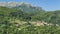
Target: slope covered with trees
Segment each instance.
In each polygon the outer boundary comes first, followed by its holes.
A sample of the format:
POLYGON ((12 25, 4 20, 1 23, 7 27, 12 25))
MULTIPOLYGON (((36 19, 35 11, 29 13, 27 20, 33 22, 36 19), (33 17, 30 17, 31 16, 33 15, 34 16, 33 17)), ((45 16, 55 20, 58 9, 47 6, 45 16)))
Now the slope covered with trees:
MULTIPOLYGON (((56 11, 49 11, 47 12, 47 11, 45 11, 42 9, 40 8, 40 10, 38 10, 39 8, 37 8, 36 7, 34 8, 32 7, 33 9, 31 9, 31 5, 30 8, 28 8, 28 9, 30 9, 30 10, 27 11, 27 8, 25 7, 23 11, 21 9, 23 9, 23 8, 19 9, 21 6, 19 8, 18 7, 16 8, 16 7, 13 7, 14 8, 2 7, 2 6, 0 7, 0 34, 60 34, 60 26, 59 25, 60 25, 60 10, 56 10, 56 11), (34 21, 35 22, 35 21, 47 22, 48 24, 45 24, 43 26, 36 26, 31 23, 30 23, 30 21, 34 21), (53 25, 49 25, 51 22, 53 25), (37 11, 33 11, 33 9, 37 11), (30 11, 31 10, 31 12, 30 11), (25 23, 25 22, 27 22, 25 23), (26 8, 26 9, 25 8, 26 8), (32 11, 33 11, 33 12, 32 11), (22 21, 22 22, 21 22, 22 21)), ((39 22, 38 23, 39 23, 39 22)))

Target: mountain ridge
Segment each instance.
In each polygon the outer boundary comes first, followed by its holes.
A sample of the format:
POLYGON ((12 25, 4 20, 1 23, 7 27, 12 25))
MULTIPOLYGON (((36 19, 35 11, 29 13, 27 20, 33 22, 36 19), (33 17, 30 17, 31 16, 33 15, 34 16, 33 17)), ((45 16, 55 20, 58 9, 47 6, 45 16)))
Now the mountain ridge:
POLYGON ((22 2, 0 2, 0 6, 8 7, 11 8, 15 8, 19 10, 25 11, 26 13, 26 11, 29 12, 33 12, 42 11, 46 11, 44 10, 40 7, 38 7, 34 5, 28 3, 22 2))

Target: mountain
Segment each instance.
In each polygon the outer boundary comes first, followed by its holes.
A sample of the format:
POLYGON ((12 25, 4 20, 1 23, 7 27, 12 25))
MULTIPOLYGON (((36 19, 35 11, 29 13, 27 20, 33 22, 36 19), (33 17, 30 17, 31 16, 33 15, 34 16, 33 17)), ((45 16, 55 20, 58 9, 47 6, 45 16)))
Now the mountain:
POLYGON ((39 12, 37 11, 42 12, 45 11, 40 7, 34 6, 30 4, 26 3, 21 3, 21 4, 13 8, 19 9, 17 10, 21 9, 22 11, 29 12, 39 12))
POLYGON ((0 6, 8 7, 11 8, 15 8, 19 10, 21 10, 25 12, 35 12, 40 11, 40 12, 44 11, 41 7, 37 7, 28 3, 22 2, 0 2, 0 6))
POLYGON ((0 34, 60 34, 60 10, 54 11, 44 11, 41 7, 37 7, 27 3, 19 2, 3 2, 1 3, 0 1, 0 34))
POLYGON ((0 7, 0 15, 3 15, 1 14, 6 15, 7 15, 11 17, 11 16, 17 18, 24 20, 28 20, 37 21, 38 20, 39 21, 43 21, 48 23, 59 24, 60 24, 60 10, 54 11, 47 11, 49 12, 45 11, 43 11, 45 10, 40 7, 35 6, 28 3, 20 2, 3 2, 1 3, 0 1, 0 6, 4 6, 2 7, 0 7), (3 4, 2 5, 2 3, 3 3, 3 4), (16 11, 16 9, 17 9, 17 10, 16 11), (22 12, 21 13, 21 11, 22 11, 22 12), (25 13, 26 12, 28 13, 25 13))

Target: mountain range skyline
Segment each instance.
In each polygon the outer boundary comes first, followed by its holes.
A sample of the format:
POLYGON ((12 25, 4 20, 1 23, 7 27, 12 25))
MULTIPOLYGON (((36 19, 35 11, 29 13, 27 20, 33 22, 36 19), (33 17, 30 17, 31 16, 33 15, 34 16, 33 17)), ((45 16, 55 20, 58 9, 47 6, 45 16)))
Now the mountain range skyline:
POLYGON ((6 6, 4 7, 11 6, 13 7, 18 6, 23 4, 27 5, 30 5, 34 7, 36 6, 29 3, 23 2, 0 2, 0 6, 6 6))
POLYGON ((60 1, 60 0, 0 0, 0 2, 22 2, 31 4, 35 6, 41 7, 45 10, 47 11, 51 11, 60 10, 60 3, 59 5, 60 1))

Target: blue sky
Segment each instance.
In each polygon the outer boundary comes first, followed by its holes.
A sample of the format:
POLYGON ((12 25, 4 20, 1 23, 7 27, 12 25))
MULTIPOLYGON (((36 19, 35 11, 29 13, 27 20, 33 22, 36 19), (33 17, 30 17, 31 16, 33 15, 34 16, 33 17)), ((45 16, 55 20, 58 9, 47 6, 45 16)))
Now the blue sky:
POLYGON ((44 10, 49 11, 56 10, 60 10, 60 0, 0 0, 0 2, 7 2, 11 1, 16 2, 26 2, 31 4, 34 5, 42 7, 44 10))

